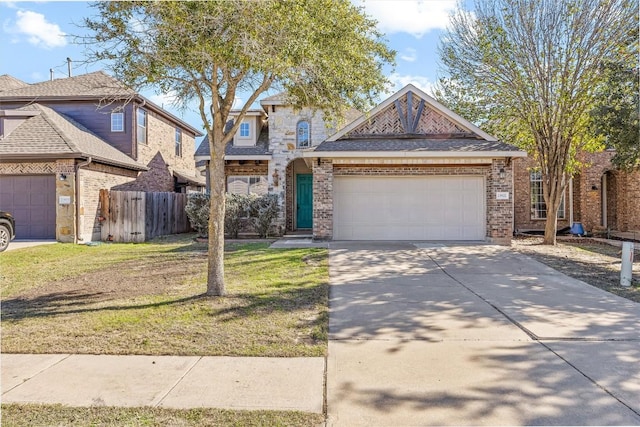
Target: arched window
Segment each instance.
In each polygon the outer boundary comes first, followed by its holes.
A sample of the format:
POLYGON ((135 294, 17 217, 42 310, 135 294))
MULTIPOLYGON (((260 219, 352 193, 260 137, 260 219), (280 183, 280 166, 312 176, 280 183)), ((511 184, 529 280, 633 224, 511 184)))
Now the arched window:
POLYGON ((308 121, 304 120, 299 122, 298 121, 296 134, 297 144, 297 148, 307 148, 311 146, 310 135, 310 125, 308 121))

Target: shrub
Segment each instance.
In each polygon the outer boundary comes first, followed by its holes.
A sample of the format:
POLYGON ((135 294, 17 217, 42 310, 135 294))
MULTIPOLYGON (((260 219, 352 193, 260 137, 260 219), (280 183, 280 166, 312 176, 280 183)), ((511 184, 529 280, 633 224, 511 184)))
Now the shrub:
POLYGON ((208 225, 210 206, 210 198, 209 194, 201 193, 189 193, 187 203, 185 209, 186 213, 191 224, 200 237, 207 237, 208 233, 208 225))
MULTIPOLYGON (((278 196, 273 194, 268 194, 261 196, 253 195, 227 194, 225 198, 225 211, 224 228, 225 234, 231 238, 237 238, 244 222, 248 220, 260 238, 268 237, 271 228, 279 213, 278 196)), ((192 226, 200 237, 207 237, 210 206, 210 195, 201 193, 190 193, 185 210, 192 226)))
POLYGON ((224 223, 225 234, 233 238, 237 238, 242 225, 242 220, 247 217, 250 211, 251 202, 256 199, 256 196, 252 194, 248 195, 232 194, 226 194, 225 220, 224 223))
POLYGON ((278 196, 274 194, 266 194, 252 200, 249 208, 251 221, 257 234, 258 234, 260 238, 265 238, 269 236, 269 232, 274 222, 277 218, 279 213, 278 196))

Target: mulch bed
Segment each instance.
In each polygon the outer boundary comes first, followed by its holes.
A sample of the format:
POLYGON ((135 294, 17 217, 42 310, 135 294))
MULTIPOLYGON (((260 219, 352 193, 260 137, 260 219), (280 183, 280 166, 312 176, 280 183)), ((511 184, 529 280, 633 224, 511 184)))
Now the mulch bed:
POLYGON ((519 237, 513 239, 512 248, 567 275, 609 292, 636 302, 640 302, 640 244, 635 244, 635 252, 633 270, 634 281, 631 287, 624 287, 620 285, 621 248, 598 240, 586 238, 577 238, 559 239, 556 246, 542 245, 542 237, 519 237))

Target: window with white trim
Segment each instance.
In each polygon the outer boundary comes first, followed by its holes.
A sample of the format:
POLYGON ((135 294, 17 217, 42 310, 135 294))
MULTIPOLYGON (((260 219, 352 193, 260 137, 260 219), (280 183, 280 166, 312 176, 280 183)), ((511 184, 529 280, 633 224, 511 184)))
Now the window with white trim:
POLYGON ((180 128, 176 128, 175 131, 175 155, 179 157, 183 156, 182 155, 182 133, 180 128))
POLYGON ((265 176, 227 176, 227 193, 234 194, 251 194, 262 195, 268 193, 268 182, 266 174, 265 176))
POLYGON ((147 112, 143 109, 139 108, 137 111, 137 142, 141 144, 147 144, 147 112))
MULTIPOLYGON (((547 209, 543 193, 542 175, 540 171, 534 171, 536 170, 530 172, 530 183, 531 205, 531 219, 547 219, 547 209)), ((557 218, 560 219, 565 219, 565 197, 563 193, 560 205, 559 206, 557 218)))
POLYGON ((111 132, 124 132, 124 112, 112 112, 111 115, 111 132))
POLYGON ((304 120, 299 122, 298 121, 296 134, 297 146, 299 148, 307 148, 311 146, 310 135, 310 125, 308 121, 304 120))
POLYGON ((250 125, 248 122, 244 122, 240 124, 240 137, 246 138, 250 137, 250 125))

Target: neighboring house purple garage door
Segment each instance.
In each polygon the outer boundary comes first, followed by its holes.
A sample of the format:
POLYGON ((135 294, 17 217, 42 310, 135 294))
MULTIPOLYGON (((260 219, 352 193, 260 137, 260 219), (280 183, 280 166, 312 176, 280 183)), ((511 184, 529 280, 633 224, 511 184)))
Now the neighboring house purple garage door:
POLYGON ((10 176, 0 176, 0 209, 9 212, 14 215, 16 223, 16 239, 54 239, 56 235, 56 183, 54 175, 12 175, 10 176))

